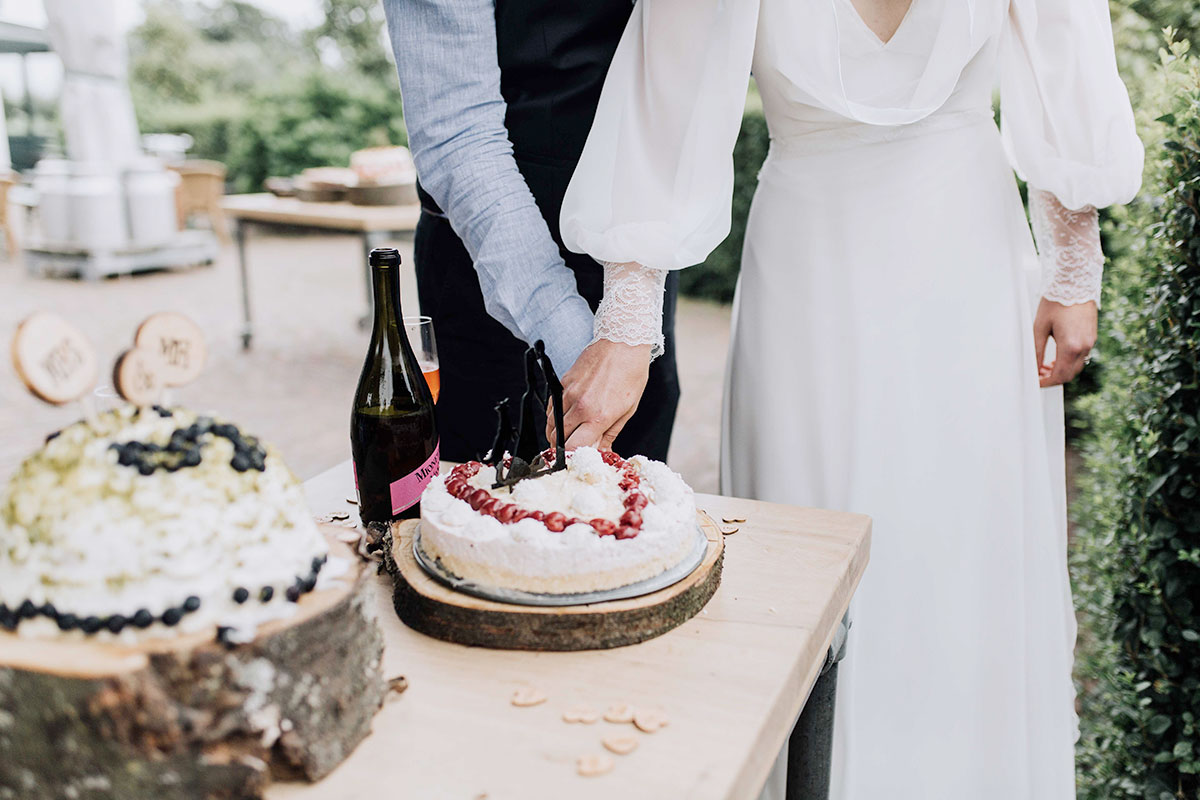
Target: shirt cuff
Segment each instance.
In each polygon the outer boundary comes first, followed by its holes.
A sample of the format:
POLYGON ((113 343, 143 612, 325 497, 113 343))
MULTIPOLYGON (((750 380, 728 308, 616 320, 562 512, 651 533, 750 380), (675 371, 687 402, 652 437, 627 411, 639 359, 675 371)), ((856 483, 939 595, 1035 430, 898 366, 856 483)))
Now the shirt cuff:
POLYGON ((575 295, 568 298, 555 307, 528 331, 530 345, 541 338, 555 370, 560 379, 569 370, 582 352, 593 341, 594 316, 585 300, 581 296, 575 295))

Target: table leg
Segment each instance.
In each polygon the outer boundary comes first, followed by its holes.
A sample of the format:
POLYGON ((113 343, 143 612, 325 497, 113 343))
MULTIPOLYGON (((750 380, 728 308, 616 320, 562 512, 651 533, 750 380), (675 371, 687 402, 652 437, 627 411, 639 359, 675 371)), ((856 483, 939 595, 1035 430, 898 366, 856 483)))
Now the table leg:
POLYGON ((825 666, 814 685, 788 742, 786 799, 791 800, 828 800, 830 788, 832 752, 838 666, 846 651, 846 633, 850 625, 848 614, 843 621, 828 654, 825 666))
POLYGON ((233 224, 237 248, 240 279, 243 320, 241 336, 243 350, 250 350, 253 334, 253 328, 249 292, 248 272, 246 250, 246 232, 249 224, 243 220, 234 220, 233 224))

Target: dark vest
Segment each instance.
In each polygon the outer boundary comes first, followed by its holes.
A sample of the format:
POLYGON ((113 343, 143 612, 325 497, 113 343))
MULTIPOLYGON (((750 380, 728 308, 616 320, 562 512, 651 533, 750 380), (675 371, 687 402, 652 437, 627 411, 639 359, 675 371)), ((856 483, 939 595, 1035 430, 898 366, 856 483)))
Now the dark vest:
MULTIPOLYGON (((633 8, 631 0, 496 0, 495 18, 502 93, 507 104, 506 123, 517 163, 560 248, 559 219, 562 199, 589 132, 607 70, 633 8)), ((596 265, 591 259, 568 258, 573 267, 596 265)), ((437 209, 431 198, 422 192, 422 200, 428 208, 437 209)))

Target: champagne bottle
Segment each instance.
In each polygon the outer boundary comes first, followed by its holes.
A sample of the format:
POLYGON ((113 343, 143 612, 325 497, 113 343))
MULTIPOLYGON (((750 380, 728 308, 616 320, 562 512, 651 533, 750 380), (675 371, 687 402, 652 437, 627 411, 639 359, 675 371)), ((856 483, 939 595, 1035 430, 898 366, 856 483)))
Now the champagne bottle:
POLYGON ((400 254, 393 248, 376 248, 369 254, 374 300, 374 320, 369 348, 355 394, 351 427, 351 444, 360 515, 364 525, 419 516, 419 496, 439 468, 439 445, 432 395, 404 330, 400 300, 400 254))

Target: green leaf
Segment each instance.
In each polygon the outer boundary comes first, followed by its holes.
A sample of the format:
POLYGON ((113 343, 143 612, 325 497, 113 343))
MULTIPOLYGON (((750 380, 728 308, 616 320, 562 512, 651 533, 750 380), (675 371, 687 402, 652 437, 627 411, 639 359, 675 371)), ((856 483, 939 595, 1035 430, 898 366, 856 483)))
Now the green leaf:
POLYGON ((1171 727, 1172 721, 1169 717, 1162 715, 1155 715, 1148 723, 1147 728, 1150 733, 1156 736, 1162 735, 1167 729, 1171 727))

